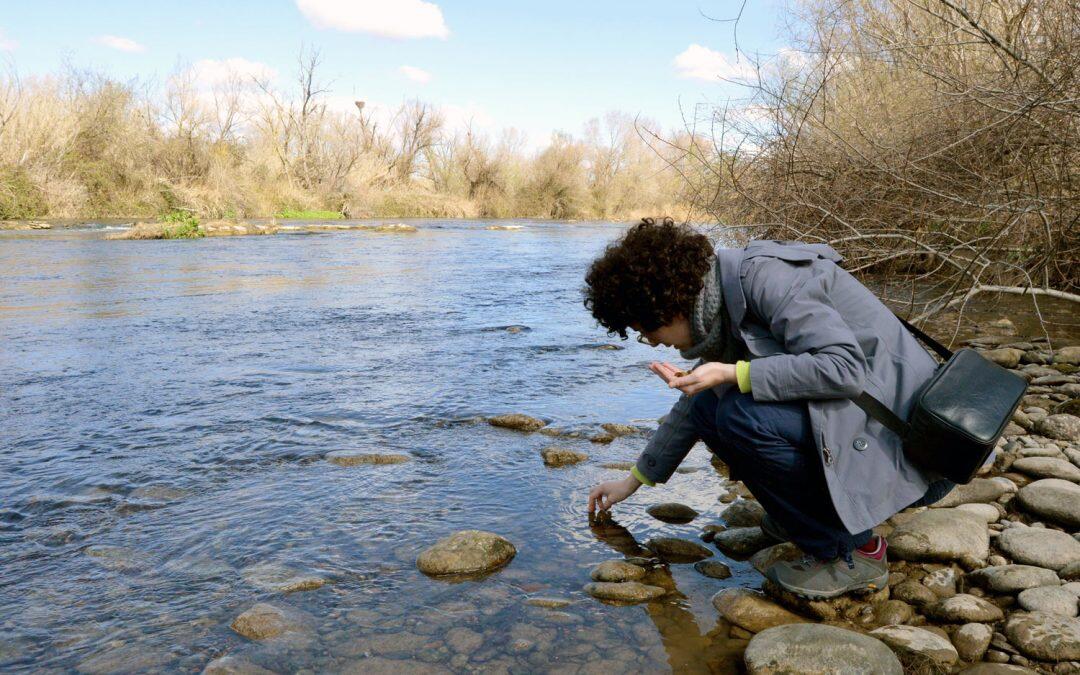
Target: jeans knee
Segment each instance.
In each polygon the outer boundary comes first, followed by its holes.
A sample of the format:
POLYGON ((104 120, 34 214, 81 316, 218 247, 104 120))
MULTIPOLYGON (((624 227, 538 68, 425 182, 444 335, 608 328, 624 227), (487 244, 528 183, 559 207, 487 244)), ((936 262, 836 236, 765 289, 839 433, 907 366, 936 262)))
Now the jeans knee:
POLYGON ((691 399, 691 405, 688 415, 695 429, 700 436, 715 434, 717 405, 718 401, 715 393, 711 390, 707 390, 694 395, 691 399))

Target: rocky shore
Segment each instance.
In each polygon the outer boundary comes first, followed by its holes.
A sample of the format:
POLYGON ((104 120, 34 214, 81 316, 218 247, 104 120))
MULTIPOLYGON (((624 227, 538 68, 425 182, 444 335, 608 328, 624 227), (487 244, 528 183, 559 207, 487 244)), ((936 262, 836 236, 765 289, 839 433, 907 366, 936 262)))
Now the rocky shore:
MULTIPOLYGON (((414 233, 418 231, 415 226, 399 223, 384 223, 380 224, 358 223, 279 224, 275 220, 268 223, 254 223, 239 221, 223 221, 200 222, 198 229, 201 236, 214 237, 266 235, 303 232, 364 231, 391 233, 414 233)), ((176 223, 154 222, 137 222, 130 229, 107 236, 111 240, 134 240, 167 239, 169 230, 176 227, 176 223)))

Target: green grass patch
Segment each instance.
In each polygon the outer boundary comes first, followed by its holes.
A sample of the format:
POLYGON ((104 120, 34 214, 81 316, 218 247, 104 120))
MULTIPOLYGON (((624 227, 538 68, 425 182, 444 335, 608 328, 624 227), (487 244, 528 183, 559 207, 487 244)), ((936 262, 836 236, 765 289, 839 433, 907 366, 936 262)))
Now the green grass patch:
POLYGON ((274 218, 283 219, 322 220, 338 220, 344 218, 339 212, 327 210, 283 210, 274 214, 274 218))
POLYGON ((162 222, 169 223, 163 230, 163 239, 191 239, 206 236, 199 227, 199 221, 196 215, 188 211, 175 210, 164 214, 161 218, 162 222))

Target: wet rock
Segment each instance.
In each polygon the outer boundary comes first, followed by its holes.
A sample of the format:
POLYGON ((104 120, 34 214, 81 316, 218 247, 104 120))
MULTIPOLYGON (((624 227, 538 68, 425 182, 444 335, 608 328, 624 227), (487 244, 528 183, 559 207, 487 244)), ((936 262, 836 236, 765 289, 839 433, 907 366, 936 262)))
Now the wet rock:
POLYGON ((267 591, 286 593, 318 589, 327 584, 329 580, 319 575, 306 573, 277 563, 268 562, 253 565, 243 569, 241 573, 246 582, 260 589, 267 591))
POLYGON ((535 606, 550 609, 560 609, 573 604, 573 601, 568 599, 555 597, 534 597, 526 600, 527 605, 535 606))
POLYGON ((971 514, 955 509, 930 509, 915 514, 897 527, 887 538, 890 550, 896 558, 911 561, 935 561, 950 562, 956 560, 985 560, 989 550, 989 540, 985 521, 971 514))
POLYGON ((530 416, 518 413, 512 413, 495 416, 488 418, 488 422, 493 426, 528 432, 536 431, 547 425, 547 422, 530 416))
POLYGON ((208 663, 202 671, 202 675, 274 675, 273 671, 261 667, 240 657, 228 655, 216 659, 208 663))
POLYGON ((267 603, 258 603, 236 617, 230 626, 237 633, 251 640, 263 640, 277 637, 287 633, 304 631, 308 625, 308 617, 297 610, 278 607, 267 603))
POLYGON ((458 626, 450 629, 445 635, 444 639, 447 645, 455 652, 460 654, 469 655, 476 651, 484 643, 484 638, 482 634, 465 627, 458 626))
POLYGON ((777 542, 764 533, 760 527, 745 527, 743 528, 730 528, 715 535, 712 543, 722 552, 731 557, 744 559, 777 542))
POLYGON ((929 616, 943 622, 952 623, 967 623, 971 622, 984 623, 989 623, 1001 620, 1004 616, 1002 610, 994 604, 970 594, 960 594, 944 599, 925 608, 925 613, 929 616))
POLYGON ((629 471, 635 466, 635 462, 611 462, 609 463, 600 464, 601 468, 612 470, 629 471))
POLYGON ((1006 624, 1005 633, 1010 643, 1030 658, 1050 662, 1080 660, 1080 619, 1070 618, 1039 612, 1012 614, 1006 624))
POLYGON ((607 444, 613 442, 616 436, 606 432, 597 432, 599 433, 594 433, 588 436, 588 440, 593 443, 602 444, 607 444))
POLYGON ((922 608, 937 602, 938 598, 931 590, 922 584, 914 581, 905 581, 892 588, 892 596, 897 599, 908 603, 920 608, 922 608))
POLYGON ((886 587, 874 591, 843 595, 836 598, 823 600, 810 600, 794 594, 780 587, 768 578, 762 585, 763 591, 782 605, 799 614, 813 617, 818 620, 831 622, 861 618, 869 621, 873 616, 873 606, 881 603, 890 598, 890 589, 886 587))
POLYGON ((968 579, 996 593, 1003 594, 1011 594, 1031 588, 1058 584, 1058 577, 1053 570, 1035 566, 1014 564, 1010 565, 992 566, 977 570, 968 574, 968 579))
POLYGON ((688 523, 695 519, 700 513, 692 508, 683 504, 671 502, 667 502, 651 506, 647 509, 647 513, 658 520, 669 523, 678 524, 688 523))
POLYGON ((667 594, 666 590, 662 588, 632 581, 622 583, 596 582, 585 585, 584 589, 589 595, 598 599, 618 602, 633 603, 645 602, 657 599, 667 594))
POLYGON ((1076 617, 1078 612, 1078 597, 1061 586, 1054 585, 1026 589, 1018 594, 1017 601, 1021 608, 1029 611, 1040 612, 1068 617, 1076 617))
POLYGON ((604 582, 616 582, 638 581, 645 577, 646 571, 642 567, 620 560, 615 560, 611 561, 605 561, 593 569, 590 576, 593 581, 604 582))
POLYGON ((119 673, 138 673, 161 672, 168 670, 166 666, 172 659, 169 655, 145 646, 125 645, 106 650, 83 660, 78 663, 75 670, 80 673, 87 675, 113 675, 119 673))
POLYGON ((1035 423, 1035 429, 1040 434, 1054 439, 1067 441, 1080 442, 1080 417, 1067 414, 1051 414, 1035 423))
POLYGON ((891 599, 877 604, 874 608, 874 615, 875 623, 882 625, 895 625, 904 624, 910 621, 914 616, 914 611, 911 605, 901 600, 895 599, 891 599))
POLYGON ((1024 354, 1023 350, 1012 348, 999 348, 997 349, 989 350, 982 353, 982 356, 1003 367, 1012 369, 1018 366, 1021 358, 1024 354))
POLYGON ((994 504, 972 503, 958 505, 955 509, 974 515, 989 524, 998 521, 1002 514, 994 504))
POLYGON ((694 564, 694 569, 705 576, 716 579, 726 579, 731 577, 731 573, 730 569, 726 564, 716 561, 700 561, 694 564))
POLYGON ((587 460, 589 455, 569 449, 556 446, 549 446, 541 450, 541 456, 544 464, 549 467, 556 468, 576 464, 587 460))
POLYGON ((953 636, 953 643, 961 660, 969 662, 976 662, 982 659, 990 643, 993 631, 988 625, 980 623, 967 623, 960 627, 953 636))
POLYGON ((107 545, 90 545, 83 552, 101 566, 111 570, 122 571, 139 569, 147 566, 148 562, 144 554, 127 547, 107 545))
POLYGON ((704 542, 712 542, 716 534, 726 530, 726 526, 718 524, 709 524, 702 527, 702 532, 699 536, 704 542))
POLYGON ((739 587, 722 589, 712 597, 712 603, 720 614, 731 623, 753 633, 757 633, 775 626, 799 623, 808 623, 809 620, 794 613, 775 603, 760 593, 739 587))
POLYGON ((162 502, 170 502, 182 500, 188 496, 188 491, 178 488, 166 485, 153 485, 140 487, 132 491, 129 496, 135 499, 162 502))
POLYGON ((720 517, 726 523, 729 528, 750 527, 754 527, 759 526, 765 514, 764 508, 755 500, 747 500, 743 499, 733 503, 722 512, 720 517))
POLYGON ((1080 542, 1064 532, 1043 528, 1025 527, 1013 527, 1003 531, 997 539, 997 546, 1016 562, 1043 567, 1057 571, 1074 561, 1080 560, 1080 542))
POLYGON ((434 576, 461 574, 474 574, 494 570, 508 563, 516 554, 516 549, 512 543, 497 534, 475 530, 464 530, 443 538, 421 553, 417 560, 417 567, 426 574, 434 576))
POLYGON ((339 466, 348 467, 362 465, 381 465, 405 463, 411 459, 408 455, 400 454, 376 453, 365 453, 346 450, 328 452, 324 458, 329 462, 339 466))
POLYGON ((760 573, 764 575, 769 568, 777 562, 786 561, 792 561, 796 560, 802 556, 801 550, 792 542, 784 542, 763 549, 753 554, 750 559, 751 565, 760 573))
POLYGON ((755 635, 747 647, 744 657, 746 666, 751 675, 770 675, 784 673, 864 673, 878 675, 901 675, 904 670, 894 653, 881 641, 846 629, 820 624, 795 624, 774 627, 755 635))
POLYGON ((1015 461, 1011 466, 1012 470, 1019 471, 1035 478, 1054 478, 1063 479, 1074 482, 1080 482, 1080 469, 1067 460, 1056 457, 1024 457, 1015 461))
POLYGON ((933 632, 918 627, 899 625, 890 625, 873 630, 869 634, 885 643, 900 657, 901 662, 914 666, 925 666, 928 661, 940 667, 948 668, 959 659, 957 651, 947 639, 933 632))
POLYGON ((1080 486, 1072 482, 1055 478, 1047 478, 1032 482, 1021 489, 1018 495, 1019 504, 1028 512, 1067 527, 1080 528, 1080 486))
POLYGON ((665 562, 676 563, 693 563, 712 556, 713 552, 693 541, 672 537, 656 537, 648 540, 645 545, 665 562))
POLYGON ((935 508, 949 508, 968 503, 987 503, 994 502, 1006 493, 1007 489, 1005 485, 992 479, 982 478, 975 478, 970 483, 957 485, 939 501, 932 505, 935 508))
POLYGON ((604 423, 600 425, 603 430, 615 437, 618 437, 641 434, 642 430, 636 427, 630 425, 614 423, 604 423))

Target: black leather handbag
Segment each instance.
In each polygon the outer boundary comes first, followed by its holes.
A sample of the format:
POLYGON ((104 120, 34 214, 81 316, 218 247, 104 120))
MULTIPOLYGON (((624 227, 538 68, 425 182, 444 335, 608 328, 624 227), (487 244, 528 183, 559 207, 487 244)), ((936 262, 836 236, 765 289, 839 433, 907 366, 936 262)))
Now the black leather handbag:
POLYGON ((865 392, 854 399, 855 403, 885 426, 901 436, 905 453, 912 462, 923 468, 937 473, 956 483, 968 483, 989 456, 1024 396, 1027 386, 1024 379, 987 359, 974 350, 965 348, 954 353, 903 319, 897 317, 909 331, 945 360, 917 394, 908 422, 904 421, 877 399, 865 392))

